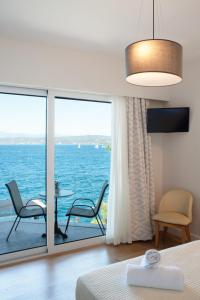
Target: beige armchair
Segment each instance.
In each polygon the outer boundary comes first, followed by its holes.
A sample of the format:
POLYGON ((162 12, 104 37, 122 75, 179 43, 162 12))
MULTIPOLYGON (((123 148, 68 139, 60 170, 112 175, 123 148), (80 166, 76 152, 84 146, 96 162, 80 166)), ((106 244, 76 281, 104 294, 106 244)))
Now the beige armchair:
POLYGON ((185 190, 181 189, 173 189, 164 194, 161 200, 159 208, 159 212, 153 218, 155 225, 155 240, 156 248, 159 248, 160 234, 160 226, 164 227, 163 238, 165 237, 168 227, 175 227, 181 230, 182 234, 182 242, 189 241, 191 240, 190 235, 189 225, 192 221, 192 213, 193 197, 191 193, 185 190))

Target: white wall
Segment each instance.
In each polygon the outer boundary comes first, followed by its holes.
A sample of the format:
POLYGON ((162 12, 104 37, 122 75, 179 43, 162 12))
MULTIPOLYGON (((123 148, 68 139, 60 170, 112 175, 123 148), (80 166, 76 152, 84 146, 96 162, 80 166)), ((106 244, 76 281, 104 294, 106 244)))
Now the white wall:
POLYGON ((95 52, 91 52, 84 50, 80 50, 63 47, 58 47, 51 45, 30 42, 11 39, 0 38, 0 84, 9 84, 20 85, 29 87, 48 88, 55 88, 67 90, 72 90, 116 95, 129 96, 148 97, 152 99, 161 99, 166 100, 168 95, 168 88, 144 88, 132 86, 125 81, 125 75, 124 52, 120 56, 109 53, 95 52))
POLYGON ((193 223, 191 227, 192 233, 200 236, 200 62, 194 61, 196 62, 191 62, 184 66, 184 79, 182 84, 175 86, 171 89, 171 96, 172 100, 169 106, 188 106, 191 108, 190 123, 190 129, 189 133, 181 133, 165 134, 163 137, 164 158, 163 173, 163 190, 165 191, 173 187, 183 187, 193 192, 195 198, 193 214, 194 218, 193 223))
POLYGON ((163 189, 163 139, 161 134, 151 134, 152 138, 151 137, 152 143, 152 150, 153 166, 155 185, 155 190, 156 206, 156 210, 158 209, 159 203, 162 195, 163 189))

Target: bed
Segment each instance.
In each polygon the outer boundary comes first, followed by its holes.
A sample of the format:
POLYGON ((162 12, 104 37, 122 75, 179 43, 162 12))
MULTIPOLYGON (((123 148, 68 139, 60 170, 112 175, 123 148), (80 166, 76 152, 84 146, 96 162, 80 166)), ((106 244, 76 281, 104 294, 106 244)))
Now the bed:
POLYGON ((110 265, 84 275, 80 276, 77 281, 76 290, 76 300, 173 300, 200 300, 200 241, 195 241, 193 242, 161 251, 162 265, 174 265, 178 266, 183 270, 185 278, 185 288, 183 292, 178 292, 169 290, 165 290, 149 288, 145 288, 129 286, 126 283, 126 266, 128 261, 136 264, 140 263, 142 256, 135 258, 110 265))

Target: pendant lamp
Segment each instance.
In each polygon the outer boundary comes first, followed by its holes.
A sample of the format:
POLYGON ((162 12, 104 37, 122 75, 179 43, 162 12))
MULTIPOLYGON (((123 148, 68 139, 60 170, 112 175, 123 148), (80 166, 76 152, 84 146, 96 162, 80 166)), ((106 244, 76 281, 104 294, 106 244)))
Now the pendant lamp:
POLYGON ((154 30, 155 26, 154 13, 154 0, 153 1, 153 38, 145 40, 138 41, 131 44, 127 47, 125 51, 126 61, 126 81, 132 84, 142 86, 164 86, 173 85, 178 83, 182 81, 182 46, 178 43, 174 41, 170 40, 162 39, 155 39, 155 34, 154 30))

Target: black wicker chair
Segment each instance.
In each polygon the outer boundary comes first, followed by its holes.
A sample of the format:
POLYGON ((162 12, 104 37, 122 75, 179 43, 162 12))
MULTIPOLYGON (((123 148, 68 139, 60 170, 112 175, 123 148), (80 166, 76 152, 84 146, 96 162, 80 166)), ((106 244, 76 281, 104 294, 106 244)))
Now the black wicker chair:
POLYGON ((97 222, 102 233, 103 236, 104 234, 105 228, 99 215, 99 211, 106 191, 109 185, 107 181, 105 181, 103 185, 100 193, 99 198, 96 204, 96 206, 93 200, 85 198, 79 198, 73 201, 71 208, 69 208, 66 214, 66 215, 68 218, 65 230, 65 234, 67 230, 69 225, 71 215, 72 216, 76 216, 88 218, 96 218, 97 222), (84 204, 80 204, 76 203, 79 201, 84 201, 89 202, 92 204, 90 205, 84 204))
POLYGON ((6 186, 8 189, 14 208, 16 215, 17 215, 15 220, 13 224, 7 237, 7 242, 13 229, 18 219, 18 221, 18 222, 15 228, 15 230, 16 230, 18 226, 21 219, 22 218, 30 218, 35 217, 44 216, 46 223, 46 208, 43 208, 39 205, 29 205, 29 202, 33 200, 32 199, 28 201, 24 206, 24 204, 21 198, 21 197, 16 181, 12 181, 6 184, 6 186))

